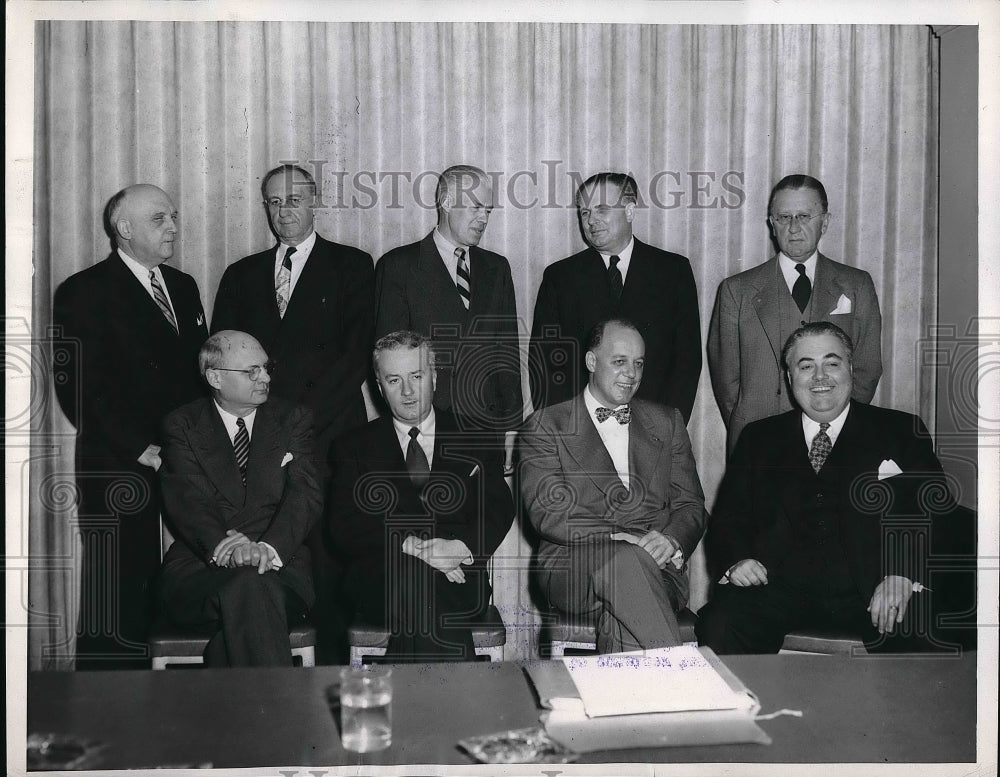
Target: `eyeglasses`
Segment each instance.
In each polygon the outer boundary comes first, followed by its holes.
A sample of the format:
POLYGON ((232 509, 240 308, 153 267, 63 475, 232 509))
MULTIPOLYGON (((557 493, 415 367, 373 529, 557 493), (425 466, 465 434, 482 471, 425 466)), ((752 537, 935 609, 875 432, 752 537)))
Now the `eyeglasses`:
POLYGON ((784 228, 790 227, 793 222, 799 227, 805 227, 814 219, 826 214, 824 213, 814 215, 804 214, 780 214, 770 216, 772 223, 779 225, 784 228))
POLYGON ((274 209, 278 209, 283 206, 287 208, 297 208, 302 205, 306 198, 300 195, 293 195, 283 199, 275 197, 265 200, 265 204, 270 208, 274 209))
POLYGON ((216 370, 238 372, 248 375, 251 381, 255 381, 259 379, 262 371, 266 371, 270 376, 274 371, 277 364, 273 361, 268 361, 261 365, 255 365, 246 369, 241 369, 214 367, 210 368, 216 370))

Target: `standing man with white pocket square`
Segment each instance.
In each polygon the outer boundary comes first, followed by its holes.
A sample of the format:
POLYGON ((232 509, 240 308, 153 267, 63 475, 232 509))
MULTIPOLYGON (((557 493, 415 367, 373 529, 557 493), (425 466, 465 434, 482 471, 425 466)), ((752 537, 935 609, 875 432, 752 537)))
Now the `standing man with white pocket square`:
POLYGON ((727 451, 731 454, 742 429, 750 422, 789 410, 793 404, 784 386, 780 356, 783 343, 793 331, 810 322, 830 321, 848 333, 854 344, 854 388, 852 399, 870 403, 882 373, 880 309, 872 277, 866 272, 829 259, 818 251, 818 245, 829 224, 828 198, 822 183, 809 175, 786 175, 771 191, 768 222, 780 252, 765 263, 725 279, 719 286, 709 330, 707 352, 713 390, 727 430, 727 451))

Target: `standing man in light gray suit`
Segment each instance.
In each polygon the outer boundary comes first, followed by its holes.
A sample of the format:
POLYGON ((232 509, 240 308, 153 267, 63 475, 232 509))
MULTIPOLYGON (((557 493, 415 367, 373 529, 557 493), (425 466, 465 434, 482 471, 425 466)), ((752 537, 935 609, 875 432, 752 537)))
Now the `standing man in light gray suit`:
POLYGON ((810 322, 829 321, 847 332, 854 344, 854 381, 852 399, 865 403, 871 402, 881 374, 881 317, 874 283, 867 272, 831 260, 818 252, 818 243, 829 225, 828 198, 822 183, 809 175, 786 175, 772 190, 768 207, 770 228, 780 251, 769 261, 724 280, 719 286, 709 330, 707 355, 714 393, 727 429, 727 451, 731 453, 744 425, 793 408, 783 382, 780 358, 783 343, 792 332, 810 322))
POLYGON ((586 343, 587 387, 574 398, 540 409, 526 422, 519 437, 521 453, 521 493, 531 523, 541 537, 537 558, 540 588, 551 606, 572 616, 596 620, 598 650, 603 653, 672 646, 682 642, 675 614, 688 602, 686 563, 704 533, 706 522, 703 495, 683 417, 678 409, 634 398, 644 373, 645 343, 635 324, 621 318, 595 324, 586 343))

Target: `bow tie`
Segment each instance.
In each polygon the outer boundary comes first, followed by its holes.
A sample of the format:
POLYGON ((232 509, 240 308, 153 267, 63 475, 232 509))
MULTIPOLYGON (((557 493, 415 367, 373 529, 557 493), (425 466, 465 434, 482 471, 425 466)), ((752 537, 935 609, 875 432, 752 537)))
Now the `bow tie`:
POLYGON ((605 422, 608 418, 613 416, 621 425, 627 425, 630 421, 630 407, 626 406, 613 410, 603 407, 596 408, 595 414, 599 423, 605 422))

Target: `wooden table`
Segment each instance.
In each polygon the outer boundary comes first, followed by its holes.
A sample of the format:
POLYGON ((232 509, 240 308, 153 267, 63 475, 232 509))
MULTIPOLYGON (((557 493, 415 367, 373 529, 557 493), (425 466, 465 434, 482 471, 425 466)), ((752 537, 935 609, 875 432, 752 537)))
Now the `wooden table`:
MULTIPOLYGON (((381 753, 360 756, 341 749, 336 721, 325 702, 325 688, 337 680, 336 667, 308 669, 182 670, 135 672, 30 673, 28 680, 28 733, 67 733, 104 743, 99 763, 90 768, 117 769, 162 766, 314 766, 402 764, 470 764, 473 760, 455 746, 464 737, 535 725, 538 715, 534 694, 520 666, 510 662, 394 666, 393 747, 381 753)), ((585 754, 578 762, 975 762, 976 690, 975 653, 960 658, 858 658, 800 655, 726 657, 726 663, 758 695, 765 713, 781 708, 801 709, 803 718, 781 717, 760 723, 774 741, 771 746, 751 745, 623 750, 585 754)))

